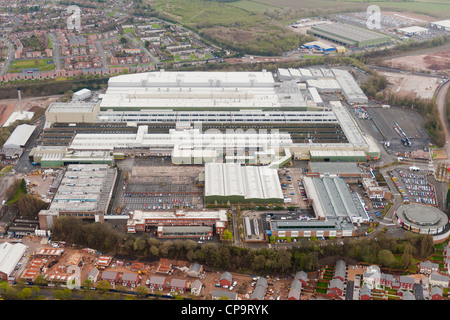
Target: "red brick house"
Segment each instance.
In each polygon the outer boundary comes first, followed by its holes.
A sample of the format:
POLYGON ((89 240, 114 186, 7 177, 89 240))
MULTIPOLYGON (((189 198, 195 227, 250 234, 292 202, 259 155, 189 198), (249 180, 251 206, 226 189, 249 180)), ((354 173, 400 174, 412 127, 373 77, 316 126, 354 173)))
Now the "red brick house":
POLYGON ((431 300, 442 300, 443 298, 443 291, 442 287, 434 286, 431 289, 431 300))
POLYGON ((414 286, 415 281, 414 278, 405 276, 400 276, 399 280, 400 286, 401 289, 408 290, 412 290, 414 286))
POLYGON ((187 281, 188 280, 176 279, 172 279, 170 283, 170 288, 171 292, 177 291, 181 293, 183 293, 186 291, 187 281))
POLYGON ((123 286, 127 286, 134 287, 138 285, 140 281, 140 278, 138 273, 124 273, 122 276, 122 284, 123 286))
POLYGON ((119 280, 119 272, 108 271, 104 271, 102 274, 101 279, 103 281, 107 281, 112 285, 114 286, 119 280))
POLYGON ((326 295, 330 297, 338 297, 342 296, 344 290, 344 286, 343 282, 339 279, 335 278, 336 279, 332 279, 329 283, 328 290, 326 295))
POLYGON ((158 276, 151 276, 148 283, 150 289, 155 290, 163 291, 166 285, 167 281, 166 277, 158 276))
POLYGON ((219 282, 222 287, 226 285, 227 286, 231 286, 232 282, 232 277, 231 273, 227 272, 224 272, 220 277, 219 282))
POLYGON ((363 284, 361 287, 360 292, 360 300, 371 300, 371 290, 367 284, 363 284))

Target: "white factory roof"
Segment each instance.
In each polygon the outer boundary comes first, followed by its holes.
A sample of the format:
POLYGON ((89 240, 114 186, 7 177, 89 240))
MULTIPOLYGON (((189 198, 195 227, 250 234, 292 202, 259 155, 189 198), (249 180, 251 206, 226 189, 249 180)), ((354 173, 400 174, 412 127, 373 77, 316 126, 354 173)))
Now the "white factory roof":
POLYGON ((23 255, 26 251, 27 247, 21 243, 15 244, 5 242, 0 245, 0 272, 4 273, 8 276, 10 276, 18 262, 19 262, 23 255))
POLYGON ((339 69, 331 69, 335 75, 337 80, 343 91, 344 95, 349 103, 367 103, 368 99, 353 77, 348 71, 339 69))
POLYGON ((260 199, 283 198, 282 192, 278 176, 277 170, 262 166, 242 166, 237 163, 209 163, 205 165, 205 196, 242 196, 247 199, 260 199))
POLYGON ((317 105, 319 105, 323 104, 323 101, 320 95, 315 87, 309 87, 308 90, 312 98, 317 105))
POLYGON ((23 147, 27 142, 33 133, 36 128, 36 126, 26 124, 18 125, 15 129, 4 144, 3 148, 13 148, 17 149, 23 147))
POLYGON ((318 79, 310 79, 306 80, 308 87, 314 87, 318 89, 316 90, 327 91, 336 91, 341 90, 341 87, 339 83, 336 79, 332 78, 322 78, 318 79))
POLYGON ((255 129, 254 133, 245 132, 241 133, 201 133, 198 129, 182 130, 171 129, 168 134, 148 134, 148 126, 140 125, 137 133, 115 134, 76 134, 69 149, 80 150, 114 150, 114 148, 147 147, 157 148, 160 147, 172 147, 176 145, 183 146, 193 146, 200 141, 202 145, 210 148, 231 147, 245 147, 259 148, 268 145, 286 146, 292 144, 292 140, 289 134, 285 133, 273 133, 269 130, 265 133, 258 133, 255 129))
POLYGON ((346 108, 338 101, 333 101, 332 103, 334 112, 348 140, 353 146, 358 147, 362 147, 367 146, 367 141, 364 137, 360 129, 355 121, 351 116, 346 108))
MULTIPOLYGON (((273 111, 251 110, 227 111, 183 111, 161 110, 122 111, 100 111, 97 117, 98 122, 135 122, 139 123, 148 122, 196 122, 200 121, 205 122, 301 122, 308 121, 308 123, 315 122, 337 122, 337 118, 333 112, 328 110, 310 111, 273 111)), ((322 100, 317 99, 319 105, 322 100)))
POLYGON ((47 110, 45 111, 48 113, 52 112, 53 113, 80 112, 92 112, 95 108, 97 104, 98 103, 91 103, 80 101, 71 101, 73 102, 65 103, 51 103, 47 110))
POLYGON ((34 112, 29 111, 25 111, 19 112, 21 111, 15 111, 17 112, 13 112, 3 125, 3 127, 7 127, 13 124, 15 121, 20 120, 30 120, 33 118, 34 114, 34 112))
POLYGON ((303 97, 300 90, 294 91, 290 84, 276 86, 273 74, 265 71, 255 72, 174 72, 159 71, 129 75, 122 75, 110 78, 106 93, 99 96, 101 100, 100 107, 104 110, 110 108, 157 109, 190 108, 200 108, 212 110, 218 108, 263 108, 296 107, 305 106, 303 97), (286 99, 286 91, 288 91, 290 98, 286 99))
POLYGON ((446 28, 450 28, 450 19, 446 19, 448 20, 443 20, 437 21, 430 23, 433 25, 438 25, 446 28))
POLYGON ((399 28, 398 31, 404 33, 408 34, 413 33, 422 33, 427 32, 430 30, 428 29, 423 27, 417 26, 410 26, 412 27, 399 28))
POLYGON ((80 90, 75 92, 74 95, 82 95, 86 94, 91 93, 91 90, 87 89, 88 88, 84 88, 80 90))
POLYGON ((114 87, 154 87, 158 88, 169 87, 232 87, 240 86, 257 87, 273 87, 274 83, 273 73, 264 71, 254 72, 248 72, 244 71, 238 72, 224 72, 216 71, 212 72, 192 71, 183 72, 177 71, 167 71, 161 70, 159 71, 116 76, 110 78, 108 82, 108 89, 114 87))

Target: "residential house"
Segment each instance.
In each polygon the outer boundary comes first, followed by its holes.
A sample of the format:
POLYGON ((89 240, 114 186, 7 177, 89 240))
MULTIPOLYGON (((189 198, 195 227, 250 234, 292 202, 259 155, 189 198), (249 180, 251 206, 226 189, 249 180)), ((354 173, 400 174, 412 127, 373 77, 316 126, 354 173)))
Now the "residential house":
POLYGON ((32 259, 29 265, 27 270, 22 274, 21 278, 25 279, 29 282, 34 282, 35 278, 39 275, 42 268, 44 264, 44 260, 43 259, 35 258, 36 259, 32 259))
POLYGON ((442 300, 443 298, 443 288, 438 286, 432 286, 431 291, 431 300, 442 300))
POLYGON ((367 284, 363 284, 360 289, 360 300, 371 300, 371 289, 367 284))
POLYGON ((418 300, 425 300, 424 296, 424 292, 422 284, 418 283, 415 283, 414 286, 413 293, 414 291, 415 299, 418 300))
POLYGON ((393 288, 392 287, 394 280, 394 276, 391 274, 383 274, 382 280, 382 284, 389 288, 393 288))
POLYGON ((105 271, 102 273, 101 280, 103 281, 107 281, 113 286, 118 282, 119 278, 119 272, 109 271, 105 271))
POLYGON ((232 276, 230 272, 223 272, 220 277, 219 282, 222 287, 225 286, 231 286, 232 282, 232 276))
POLYGON ((148 283, 150 289, 155 290, 163 291, 166 285, 167 281, 166 277, 158 276, 151 276, 148 283))
POLYGON ((450 246, 446 245, 447 246, 444 246, 443 254, 444 262, 444 267, 447 268, 447 272, 450 273, 450 246))
POLYGON ((344 283, 339 278, 335 278, 330 281, 329 281, 327 293, 327 296, 332 297, 340 297, 343 295, 344 289, 344 283))
POLYGON ((137 272, 141 271, 144 267, 144 264, 140 262, 136 262, 132 264, 131 271, 137 272))
POLYGON ((341 260, 340 260, 336 262, 336 264, 334 272, 334 279, 339 279, 343 282, 344 282, 346 278, 347 266, 345 261, 341 260))
POLYGON ((406 290, 412 290, 414 286, 415 281, 414 278, 406 276, 400 276, 399 278, 400 288, 406 290))
POLYGON ((380 268, 377 266, 369 266, 363 273, 363 279, 364 283, 368 285, 371 289, 373 289, 380 285, 381 285, 381 277, 382 279, 380 268))
POLYGON ((122 278, 122 284, 123 286, 127 286, 134 287, 138 285, 140 281, 140 278, 138 273, 123 273, 122 278))
POLYGON ((402 292, 401 297, 402 295, 403 300, 415 300, 414 294, 410 291, 406 291, 408 290, 404 291, 400 291, 402 292))
POLYGON ((173 292, 177 291, 181 293, 181 294, 185 292, 186 291, 187 281, 188 280, 178 279, 172 279, 170 282, 170 291, 173 292))
POLYGON ((437 272, 439 269, 439 264, 430 262, 429 260, 422 262, 420 262, 419 267, 420 274, 421 273, 426 274, 430 274, 433 272, 437 272))
POLYGON ((22 49, 18 49, 15 51, 14 58, 15 59, 21 59, 22 57, 23 52, 22 49))
POLYGON ((99 271, 98 269, 94 267, 94 268, 91 269, 87 275, 86 279, 88 279, 94 283, 97 282, 98 279, 99 271))
POLYGON ((201 281, 197 279, 197 280, 194 281, 191 286, 191 293, 196 296, 199 296, 203 287, 203 285, 201 281))
POLYGON ((436 273, 432 273, 429 278, 430 285, 435 286, 439 286, 444 288, 448 288, 449 286, 449 277, 448 275, 444 275, 434 272, 436 273))

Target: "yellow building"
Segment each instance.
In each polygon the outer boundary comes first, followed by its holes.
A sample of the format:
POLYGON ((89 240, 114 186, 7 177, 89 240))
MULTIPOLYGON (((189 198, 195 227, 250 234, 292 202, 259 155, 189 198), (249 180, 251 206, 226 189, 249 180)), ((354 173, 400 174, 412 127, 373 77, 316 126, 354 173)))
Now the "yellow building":
POLYGON ((96 119, 99 112, 100 108, 98 103, 76 102, 72 102, 68 103, 52 103, 48 108, 45 113, 46 121, 52 123, 56 122, 65 123, 75 123, 92 122, 96 122, 96 119))
POLYGON ((342 53, 346 51, 345 47, 343 46, 335 46, 336 52, 338 53, 342 53))

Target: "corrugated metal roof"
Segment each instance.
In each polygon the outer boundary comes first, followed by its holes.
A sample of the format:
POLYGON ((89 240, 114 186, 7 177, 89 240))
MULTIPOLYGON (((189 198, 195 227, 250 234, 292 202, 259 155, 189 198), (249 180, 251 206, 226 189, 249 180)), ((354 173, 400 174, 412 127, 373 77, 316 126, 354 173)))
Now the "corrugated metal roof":
POLYGON ((17 244, 3 243, 0 247, 0 272, 4 273, 9 276, 26 251, 26 246, 22 244, 17 244))
POLYGON ((36 126, 34 126, 26 124, 22 124, 22 125, 17 126, 3 146, 5 148, 19 148, 24 146, 27 142, 33 133, 36 128, 36 126))

